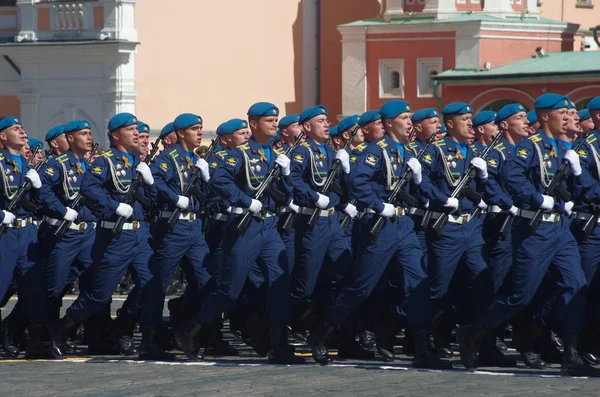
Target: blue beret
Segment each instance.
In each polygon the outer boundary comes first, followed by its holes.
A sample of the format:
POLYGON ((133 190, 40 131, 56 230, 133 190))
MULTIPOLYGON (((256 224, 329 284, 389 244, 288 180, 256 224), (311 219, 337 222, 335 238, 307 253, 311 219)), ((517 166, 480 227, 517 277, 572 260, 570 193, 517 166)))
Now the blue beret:
POLYGON ((225 135, 233 133, 238 130, 248 127, 248 122, 244 120, 235 118, 228 121, 220 125, 217 131, 217 135, 225 135))
POLYGON ((591 118, 589 111, 589 109, 583 109, 579 111, 578 110, 578 114, 580 121, 583 121, 591 118))
POLYGON ((91 129, 91 124, 89 121, 85 120, 74 120, 64 125, 64 133, 68 133, 77 131, 85 129, 91 129))
POLYGON ((318 105, 318 106, 313 107, 303 110, 299 118, 299 124, 303 124, 313 118, 320 115, 328 115, 328 111, 326 107, 322 105, 318 105))
POLYGON ((281 129, 287 128, 289 126, 295 123, 298 123, 300 115, 298 114, 293 114, 291 115, 287 115, 282 118, 281 119, 278 124, 278 128, 281 129))
POLYGON ((461 102, 454 102, 447 105, 442 109, 442 113, 445 115, 461 115, 474 112, 473 111, 473 109, 471 105, 467 103, 461 102))
POLYGON ((412 122, 418 122, 423 120, 440 116, 439 112, 434 108, 424 108, 418 110, 412 114, 411 119, 412 122))
POLYGON ((120 128, 128 127, 133 125, 137 125, 137 120, 136 116, 130 113, 120 113, 110 118, 108 125, 108 132, 114 131, 120 128))
POLYGON ((392 100, 383 104, 379 111, 381 119, 393 118, 397 117, 399 114, 411 111, 410 104, 406 102, 398 100, 392 100))
POLYGON ((490 110, 486 110, 478 113, 472 118, 472 123, 474 128, 478 127, 479 126, 487 124, 496 120, 496 112, 490 110))
POLYGON ((361 115, 358 121, 359 127, 363 127, 370 123, 381 119, 380 111, 376 110, 369 110, 361 115))
POLYGON ((248 110, 247 115, 251 117, 272 116, 279 116, 279 109, 274 104, 266 102, 259 102, 252 105, 248 110))
POLYGON ((522 105, 518 103, 512 103, 514 104, 509 104, 502 107, 498 112, 495 120, 497 123, 508 118, 509 117, 520 112, 527 112, 526 108, 522 105))
POLYGON ((600 96, 595 96, 597 97, 592 98, 586 107, 589 110, 599 110, 600 108, 600 96))
POLYGON ((335 137, 339 135, 340 133, 339 129, 339 125, 334 127, 329 128, 329 136, 331 137, 335 137))
POLYGON ((195 114, 188 113, 184 113, 179 115, 174 121, 174 130, 182 130, 194 125, 199 124, 203 124, 203 121, 201 117, 195 114))
POLYGON ((46 133, 45 137, 45 141, 48 142, 54 139, 62 134, 64 134, 66 125, 59 125, 52 128, 46 133))
MULTIPOLYGON (((358 124, 360 117, 357 115, 352 115, 341 120, 337 127, 338 132, 340 133, 344 132, 352 127, 357 124, 358 124)), ((331 128, 330 130, 330 136, 331 134, 331 128)))
POLYGON ((532 111, 527 112, 527 117, 530 124, 534 124, 534 123, 538 122, 538 118, 535 110, 530 110, 532 111))
POLYGON ((553 93, 547 93, 538 97, 535 101, 534 105, 535 109, 555 109, 568 108, 570 101, 568 97, 561 95, 553 93))
POLYGON ((443 123, 442 123, 440 128, 440 132, 443 133, 447 133, 447 129, 445 124, 443 123))
POLYGON ((272 145, 280 140, 281 140, 281 130, 278 129, 276 135, 271 140, 272 145))
POLYGON ((17 124, 21 125, 21 122, 19 118, 15 116, 9 116, 0 120, 0 131, 5 130, 5 129, 17 124))
POLYGON ((175 131, 173 122, 170 122, 164 126, 159 135, 159 138, 163 138, 169 134, 175 131))
POLYGON ((140 134, 143 133, 149 134, 150 133, 150 129, 149 125, 141 121, 138 121, 138 130, 140 134))
POLYGON ((32 150, 35 150, 38 146, 43 148, 43 144, 42 141, 39 140, 34 138, 29 138, 28 141, 29 145, 32 150))

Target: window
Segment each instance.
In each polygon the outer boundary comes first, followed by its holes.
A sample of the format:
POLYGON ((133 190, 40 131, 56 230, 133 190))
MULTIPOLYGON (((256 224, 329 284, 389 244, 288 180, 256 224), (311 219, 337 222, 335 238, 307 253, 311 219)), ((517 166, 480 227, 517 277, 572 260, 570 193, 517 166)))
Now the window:
POLYGON ((433 97, 433 83, 432 76, 443 71, 443 58, 419 58, 417 61, 417 97, 433 97))
POLYGON ((404 59, 385 59, 380 61, 379 69, 380 81, 380 98, 404 98, 404 59))
POLYGON ((587 8, 591 8, 593 7, 592 0, 576 0, 576 7, 587 8))

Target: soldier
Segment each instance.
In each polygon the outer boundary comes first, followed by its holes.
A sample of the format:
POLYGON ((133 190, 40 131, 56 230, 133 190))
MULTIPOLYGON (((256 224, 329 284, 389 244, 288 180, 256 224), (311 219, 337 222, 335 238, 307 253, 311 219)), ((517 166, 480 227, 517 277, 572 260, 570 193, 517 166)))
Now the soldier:
MULTIPOLYGON (((70 147, 65 154, 50 159, 42 170, 43 183, 41 193, 42 211, 45 221, 40 229, 41 244, 45 259, 46 287, 49 309, 48 320, 53 333, 53 342, 59 342, 56 328, 63 296, 73 267, 77 267, 76 273, 81 273, 92 265, 92 248, 95 240, 96 228, 96 217, 89 207, 83 206, 77 210, 70 207, 71 203, 80 193, 80 189, 84 175, 87 170, 86 156, 92 146, 92 137, 91 124, 85 120, 73 120, 64 127, 66 139, 70 147), (55 236, 56 231, 63 221, 69 222, 69 227, 59 242, 55 236), (73 263, 77 260, 78 264, 73 263)), ((64 346, 60 345, 56 347, 64 354, 64 346)))
POLYGON ((189 359, 198 360, 204 359, 194 347, 194 336, 201 326, 209 324, 223 312, 228 311, 239 296, 249 275, 259 259, 262 266, 257 271, 263 274, 266 281, 267 307, 266 311, 269 316, 269 337, 270 341, 269 362, 276 363, 299 363, 305 360, 283 349, 283 328, 287 325, 289 310, 289 271, 287 257, 283 243, 277 231, 277 219, 275 215, 277 203, 269 196, 262 201, 253 198, 255 192, 270 171, 277 163, 285 180, 290 174, 290 160, 284 155, 275 153, 270 146, 271 139, 276 135, 279 110, 275 105, 261 101, 251 106, 248 112, 249 119, 248 123, 252 132, 252 137, 248 142, 230 151, 219 166, 213 171, 211 186, 227 202, 232 206, 227 222, 222 244, 224 253, 218 276, 218 290, 208 296, 199 312, 194 317, 175 330, 175 336, 189 359), (250 211, 254 215, 244 235, 239 234, 236 227, 242 216, 250 211))
POLYGON ((529 122, 529 135, 533 135, 537 133, 537 132, 540 127, 540 123, 539 123, 537 114, 535 110, 532 110, 527 112, 527 118, 529 122))
MULTIPOLYGON (((143 186, 138 193, 155 203, 156 193, 153 176, 147 164, 140 161, 137 154, 139 148, 137 118, 130 113, 119 113, 109 120, 108 127, 111 149, 94 161, 89 172, 84 174, 80 190, 89 206, 95 208, 100 221, 92 254, 95 268, 91 289, 74 302, 60 321, 59 333, 62 338, 69 334, 75 325, 82 322, 105 307, 123 275, 131 263, 134 267, 140 282, 142 308, 139 322, 142 329, 154 323, 151 312, 145 308, 151 303, 149 293, 160 287, 158 278, 152 273, 151 266, 152 250, 149 244, 149 224, 142 204, 136 200, 132 205, 122 202, 137 174, 141 174, 143 186), (116 238, 113 233, 117 220, 121 217, 126 218, 120 237, 116 238)), ((119 324, 119 348, 123 354, 136 354, 136 349, 130 337, 127 324, 119 324)), ((143 336, 145 340, 149 337, 143 336)))
POLYGON ((161 131, 159 135, 159 138, 163 140, 163 145, 166 149, 167 148, 173 145, 177 142, 177 135, 174 129, 174 124, 175 123, 171 122, 165 125, 161 131))
MULTIPOLYGON (((289 146, 293 145, 297 137, 301 132, 302 128, 298 122, 300 115, 298 114, 293 114, 282 117, 279 122, 278 127, 281 134, 281 139, 283 142, 281 149, 285 151, 289 146)), ((302 139, 305 140, 305 137, 302 139)))
POLYGON ((52 150, 53 154, 57 156, 64 154, 69 148, 69 146, 64 133, 64 129, 65 125, 59 125, 50 129, 45 136, 45 140, 48 144, 52 150))
POLYGON ((461 359, 468 369, 477 368, 477 344, 485 334, 487 329, 496 329, 530 304, 548 269, 560 275, 560 287, 558 291, 557 308, 563 327, 565 344, 561 375, 595 375, 596 371, 582 360, 577 351, 578 336, 584 327, 586 279, 582 269, 576 241, 569 229, 569 223, 565 218, 573 208, 573 202, 569 202, 546 195, 546 190, 562 160, 568 161, 571 167, 572 181, 578 187, 585 183, 577 152, 566 150, 560 138, 567 130, 569 99, 561 95, 549 93, 538 97, 534 103, 540 126, 539 132, 518 144, 506 181, 507 186, 520 210, 514 222, 513 235, 514 253, 513 275, 514 279, 509 290, 493 302, 480 318, 480 323, 462 328, 460 336, 461 359), (534 231, 528 224, 538 208, 544 211, 542 220, 534 231))
POLYGON ((141 161, 145 161, 145 158, 148 153, 149 141, 150 127, 145 122, 138 121, 139 143, 139 154, 141 161))
POLYGON ((589 109, 583 109, 578 112, 579 119, 579 123, 581 127, 583 132, 587 131, 591 129, 594 129, 594 122, 591 118, 589 109))

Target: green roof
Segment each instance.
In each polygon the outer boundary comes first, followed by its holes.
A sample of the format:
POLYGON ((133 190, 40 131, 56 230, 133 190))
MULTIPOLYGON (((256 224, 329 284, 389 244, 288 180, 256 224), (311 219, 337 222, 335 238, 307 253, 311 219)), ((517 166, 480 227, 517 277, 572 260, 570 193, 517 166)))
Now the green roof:
POLYGON ((581 51, 575 52, 569 51, 567 52, 559 52, 547 53, 542 57, 532 57, 486 70, 474 69, 453 69, 442 72, 433 77, 434 81, 443 82, 480 81, 488 81, 514 79, 557 78, 596 77, 600 78, 600 51, 581 51))
POLYGON ((437 19, 433 17, 423 17, 417 16, 406 18, 402 18, 391 20, 387 22, 380 18, 356 21, 349 23, 338 25, 343 27, 360 26, 375 26, 402 25, 429 24, 471 22, 479 21, 484 22, 524 23, 531 24, 544 24, 567 25, 566 22, 559 21, 542 17, 538 18, 532 17, 511 16, 505 18, 492 16, 481 12, 465 12, 454 17, 443 19, 437 19))

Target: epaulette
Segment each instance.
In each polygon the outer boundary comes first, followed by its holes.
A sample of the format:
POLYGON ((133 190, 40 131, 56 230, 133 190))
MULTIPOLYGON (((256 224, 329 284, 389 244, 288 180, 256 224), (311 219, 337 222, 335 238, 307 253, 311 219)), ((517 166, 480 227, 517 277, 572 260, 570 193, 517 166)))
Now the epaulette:
POLYGON ((306 142, 304 142, 300 144, 301 146, 305 147, 310 148, 310 144, 306 142))
POLYGON ((536 143, 542 141, 542 138, 539 133, 534 135, 533 135, 528 138, 530 140, 534 143, 536 143))
POLYGON ((494 147, 495 150, 500 151, 500 152, 505 150, 507 148, 505 147, 503 142, 502 142, 498 144, 494 147))
POLYGON ((478 150, 477 146, 475 144, 471 144, 470 147, 474 152, 477 152, 478 150))
POLYGON ((379 147, 384 148, 388 146, 387 141, 386 143, 385 139, 382 139, 375 143, 379 146, 379 147))
POLYGON ((113 155, 112 150, 108 150, 106 151, 101 155, 106 158, 114 156, 113 155))
POLYGON ((413 141, 408 144, 408 147, 411 149, 416 149, 418 148, 418 144, 417 143, 413 141))
POLYGON ((247 143, 243 143, 245 144, 242 144, 236 147, 239 149, 242 150, 249 150, 250 148, 249 144, 247 143))
POLYGON ((360 153, 360 152, 364 151, 364 149, 368 146, 367 143, 363 142, 364 143, 359 144, 354 150, 360 153))
POLYGON ((434 141, 433 144, 438 147, 445 146, 445 142, 442 138, 442 140, 434 141))
POLYGON ((587 143, 591 143, 597 140, 597 136, 596 138, 595 134, 591 134, 587 137, 586 141, 587 143))
POLYGON ((178 153, 177 149, 175 149, 170 152, 169 153, 170 156, 174 159, 178 157, 178 153))
POLYGON ((226 158, 224 157, 228 155, 227 151, 223 150, 221 151, 219 151, 215 153, 217 155, 221 157, 222 158, 226 158))
POLYGON ((0 161, 4 160, 5 159, 4 155, 0 153, 0 161))
POLYGON ((67 155, 65 154, 62 155, 56 158, 57 161, 61 163, 64 163, 68 161, 69 159, 67 155))
POLYGON ((278 149, 274 148, 273 150, 275 154, 279 155, 284 154, 285 154, 285 151, 282 149, 278 149))

